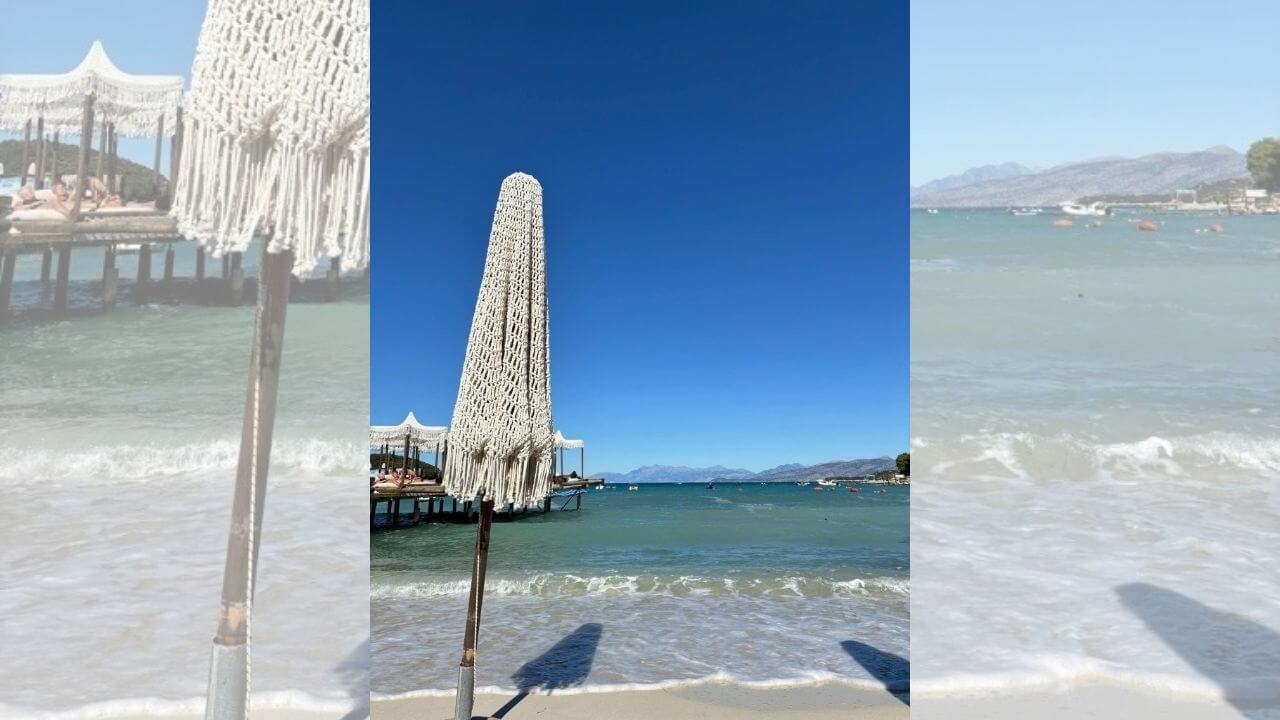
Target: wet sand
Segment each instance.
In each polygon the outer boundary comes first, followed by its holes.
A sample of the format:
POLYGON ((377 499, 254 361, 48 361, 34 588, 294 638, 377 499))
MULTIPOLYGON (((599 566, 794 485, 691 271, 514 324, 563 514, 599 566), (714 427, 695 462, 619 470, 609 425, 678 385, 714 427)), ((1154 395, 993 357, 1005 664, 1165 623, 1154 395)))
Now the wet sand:
MULTIPOLYGON (((906 696, 898 697, 886 691, 861 689, 833 683, 801 687, 758 689, 727 683, 713 683, 682 688, 526 696, 518 700, 510 694, 481 694, 476 697, 474 716, 484 718, 497 717, 513 720, 554 717, 558 720, 638 720, 696 718, 700 720, 732 720, 742 718, 768 718, 780 720, 904 720, 911 715, 906 696)), ((452 696, 429 696, 374 701, 372 714, 373 720, 453 720, 454 700, 452 696)))
POLYGON ((1127 718, 1157 718, 1161 720, 1259 720, 1265 718, 1280 719, 1280 705, 1266 708, 1242 705, 1237 707, 1226 701, 1168 696, 1095 683, 1054 693, 1031 693, 982 697, 961 697, 953 698, 919 697, 912 709, 912 720, 1024 720, 1028 718, 1039 720, 1073 720, 1127 718))

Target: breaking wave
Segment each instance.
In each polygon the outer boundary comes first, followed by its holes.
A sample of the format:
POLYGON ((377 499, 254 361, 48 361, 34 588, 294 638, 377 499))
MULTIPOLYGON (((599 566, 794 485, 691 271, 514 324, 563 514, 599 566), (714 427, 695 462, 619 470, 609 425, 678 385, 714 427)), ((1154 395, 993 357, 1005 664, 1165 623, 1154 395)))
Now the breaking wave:
POLYGON ((952 443, 918 437, 913 441, 917 447, 929 446, 930 451, 919 455, 920 474, 986 479, 1057 479, 1195 477, 1244 472, 1280 475, 1280 436, 1262 436, 1228 432, 1214 432, 1172 437, 1151 436, 1138 440, 1119 442, 1102 442, 1072 434, 1045 436, 1022 432, 995 432, 981 435, 964 435, 952 443))
MULTIPOLYGON (((195 475, 212 471, 233 470, 238 462, 239 439, 221 439, 211 441, 176 445, 152 444, 129 444, 90 446, 77 449, 36 449, 0 446, 0 482, 15 481, 27 482, 51 477, 84 481, 140 480, 195 475)), ((363 473, 368 462, 360 443, 314 438, 278 439, 272 449, 271 464, 274 471, 300 471, 320 474, 363 473)))
MULTIPOLYGON (((612 596, 649 594, 672 596, 710 595, 728 597, 781 597, 822 598, 863 597, 874 594, 907 596, 910 591, 910 581, 905 578, 888 577, 836 579, 790 576, 740 579, 691 576, 666 577, 654 575, 617 575, 585 577, 561 573, 541 573, 522 579, 488 578, 485 588, 485 596, 612 596)), ((373 585, 371 592, 372 599, 465 597, 469 591, 469 580, 373 585)))

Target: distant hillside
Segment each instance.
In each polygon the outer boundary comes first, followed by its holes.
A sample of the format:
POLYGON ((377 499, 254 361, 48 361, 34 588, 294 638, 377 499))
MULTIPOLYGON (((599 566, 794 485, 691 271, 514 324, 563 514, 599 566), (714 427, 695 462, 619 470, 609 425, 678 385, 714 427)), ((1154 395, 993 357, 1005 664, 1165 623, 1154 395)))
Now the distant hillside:
MULTIPOLYGON (((687 482, 703 482, 715 479, 747 479, 756 474, 749 470, 716 466, 701 468, 694 468, 683 466, 647 465, 625 473, 607 472, 598 474, 611 483, 687 482)), ((570 463, 568 469, 573 469, 570 463)))
MULTIPOLYGON (((118 171, 123 175, 127 200, 153 201, 155 195, 152 169, 121 157, 118 163, 118 171)), ((4 166, 4 176, 20 176, 22 172, 22 150, 23 142, 19 140, 0 140, 0 162, 4 166)), ((58 166, 61 173, 73 176, 77 170, 79 146, 60 143, 57 150, 58 166)), ((96 168, 97 154, 96 149, 90 149, 88 166, 91 174, 96 168)), ((34 142, 27 162, 34 162, 35 146, 34 142)))
POLYGON ((1227 146, 1217 146, 1203 151, 1187 153, 1160 153, 1134 158, 1104 158, 1056 166, 1046 170, 1009 177, 991 179, 960 186, 927 190, 928 185, 922 186, 911 194, 912 207, 993 207, 1053 205, 1086 197, 1166 195, 1174 190, 1187 189, 1248 177, 1244 155, 1227 146))
POLYGON ((600 473, 608 482, 622 484, 662 482, 682 482, 691 483, 715 481, 740 481, 791 482, 810 481, 831 477, 847 477, 865 475, 894 468, 894 461, 888 457, 881 458, 831 461, 814 465, 788 464, 755 473, 748 470, 716 466, 701 468, 655 465, 641 467, 626 473, 608 472, 600 473))
POLYGON ((960 174, 948 176, 925 183, 918 187, 912 189, 912 195, 935 193, 973 185, 984 182, 1002 180, 1032 174, 1034 171, 1020 164, 1010 162, 994 165, 987 165, 971 168, 960 174))

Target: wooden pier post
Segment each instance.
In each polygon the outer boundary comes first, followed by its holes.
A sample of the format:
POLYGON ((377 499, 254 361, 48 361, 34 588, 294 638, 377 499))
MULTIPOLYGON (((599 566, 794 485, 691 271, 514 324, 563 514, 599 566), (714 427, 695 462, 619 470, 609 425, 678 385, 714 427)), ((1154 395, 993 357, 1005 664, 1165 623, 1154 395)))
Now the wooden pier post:
POLYGON ((474 697, 474 666, 480 626, 484 587, 494 500, 482 497, 478 522, 476 546, 474 556, 462 657, 459 670, 459 679, 455 709, 455 720, 471 720, 474 697))
POLYGON ((253 335, 252 356, 245 400, 245 408, 217 631, 214 639, 206 716, 217 718, 245 718, 247 709, 248 641, 264 506, 277 399, 287 305, 288 280, 293 264, 292 251, 274 254, 263 251, 259 275, 260 281, 253 335))
POLYGON ((114 244, 108 244, 105 249, 103 266, 102 287, 103 304, 104 308, 109 308, 114 305, 118 289, 119 271, 116 265, 116 250, 114 244))
POLYGON ((138 251, 138 258, 137 273, 135 285, 135 301, 140 304, 145 302, 151 280, 151 243, 142 243, 138 251))
POLYGON ((107 146, 108 122, 104 117, 100 124, 99 140, 96 157, 96 163, 95 176, 102 180, 103 178, 104 160, 107 146))
POLYGON ((420 522, 421 517, 420 506, 420 498, 416 497, 415 496, 413 504, 412 523, 416 527, 420 522))
POLYGON ((169 178, 170 190, 169 195, 172 203, 173 190, 176 186, 180 165, 183 137, 183 110, 180 105, 175 112, 175 119, 170 148, 170 173, 169 178))
POLYGON ((335 257, 330 259, 330 267, 326 276, 326 296, 329 301, 334 301, 339 297, 341 284, 341 258, 335 257))
POLYGON ((0 259, 0 323, 4 322, 8 314, 11 298, 16 258, 16 253, 12 251, 5 251, 0 259))
POLYGON ((51 169, 51 186, 55 186, 60 183, 59 162, 60 131, 55 130, 53 137, 50 167, 51 169))
POLYGON ((581 510, 581 499, 583 491, 580 488, 576 495, 576 505, 575 510, 581 510))
POLYGON ((41 114, 37 119, 37 126, 36 171, 34 188, 38 190, 44 188, 44 174, 46 150, 46 142, 44 132, 44 119, 41 114))
POLYGON ((157 122, 157 131, 154 151, 153 174, 153 188, 156 198, 156 202, 158 202, 161 188, 160 176, 160 167, 163 143, 164 125, 164 114, 162 111, 157 122))
POLYGON ((109 123, 108 158, 108 181, 107 186, 110 193, 120 195, 121 201, 124 202, 122 183, 118 183, 118 138, 114 122, 109 123))
POLYGON ((166 244, 166 249, 164 257, 163 291, 168 301, 174 301, 174 273, 175 253, 172 242, 166 244))
POLYGON ((20 187, 25 187, 29 174, 29 161, 31 138, 32 123, 29 118, 25 124, 24 131, 21 175, 20 187))
MULTIPOLYGON (((230 305, 238 306, 243 302, 244 280, 244 273, 241 265, 243 253, 237 252, 228 253, 229 257, 229 271, 226 284, 227 300, 230 305)), ((284 282, 284 292, 288 294, 289 282, 286 278, 284 282)), ((261 292, 261 284, 258 291, 261 292)))
POLYGON ((202 282, 205 278, 205 272, 206 256, 204 247, 200 244, 196 249, 195 272, 195 278, 198 283, 202 282))
POLYGON ((88 166, 88 156, 93 134, 94 102, 94 97, 91 93, 85 97, 82 110, 82 118, 79 150, 77 164, 77 175, 74 195, 70 220, 79 220, 81 206, 85 192, 89 185, 87 180, 88 166))
POLYGON ((67 310, 70 265, 71 255, 71 246, 67 244, 60 248, 58 254, 58 261, 54 300, 54 309, 59 312, 67 310))
POLYGON ((544 498, 543 507, 543 512, 548 514, 551 510, 552 502, 552 498, 549 494, 548 496, 544 498))
POLYGON ((51 247, 46 247, 43 251, 42 255, 41 276, 40 278, 42 285, 48 285, 50 281, 52 266, 53 252, 51 247))

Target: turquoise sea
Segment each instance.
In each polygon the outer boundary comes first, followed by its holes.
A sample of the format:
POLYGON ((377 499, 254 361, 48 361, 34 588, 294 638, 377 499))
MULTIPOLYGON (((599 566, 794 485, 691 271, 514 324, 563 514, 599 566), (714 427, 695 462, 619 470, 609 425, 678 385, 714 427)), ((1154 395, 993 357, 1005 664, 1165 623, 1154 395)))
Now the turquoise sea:
POLYGON ((915 646, 914 711, 930 707, 929 697, 1062 688, 1102 682, 1158 693, 1230 700, 1240 708, 1280 704, 1280 505, 1280 217, 1125 212, 1063 229, 1051 226, 1056 215, 1017 217, 991 210, 942 210, 936 214, 912 212, 912 438, 915 481, 912 533, 915 646), (1134 221, 1145 216, 1160 223, 1156 232, 1139 232, 1134 221))
MULTIPOLYGON (((863 486, 860 493, 790 484, 720 483, 712 490, 701 484, 642 484, 634 492, 621 485, 585 492, 581 510, 530 515, 494 525, 478 655, 477 685, 505 690, 604 690, 728 679, 765 685, 834 680, 877 686, 906 686, 909 628, 908 487, 863 486)), ((375 695, 451 693, 456 684, 475 525, 432 525, 375 533, 371 544, 372 688, 375 695)))

